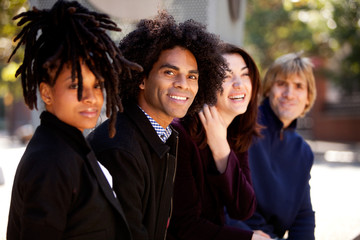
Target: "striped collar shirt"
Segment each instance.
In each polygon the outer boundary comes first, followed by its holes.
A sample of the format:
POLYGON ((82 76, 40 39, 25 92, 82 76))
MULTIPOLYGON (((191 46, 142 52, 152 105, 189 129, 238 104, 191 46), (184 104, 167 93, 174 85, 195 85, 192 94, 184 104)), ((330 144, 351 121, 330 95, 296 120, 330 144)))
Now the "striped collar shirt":
POLYGON ((166 126, 168 127, 165 129, 158 123, 149 115, 139 106, 139 107, 143 112, 146 116, 155 130, 157 134, 161 140, 162 142, 166 143, 167 139, 169 138, 172 133, 170 126, 166 126))

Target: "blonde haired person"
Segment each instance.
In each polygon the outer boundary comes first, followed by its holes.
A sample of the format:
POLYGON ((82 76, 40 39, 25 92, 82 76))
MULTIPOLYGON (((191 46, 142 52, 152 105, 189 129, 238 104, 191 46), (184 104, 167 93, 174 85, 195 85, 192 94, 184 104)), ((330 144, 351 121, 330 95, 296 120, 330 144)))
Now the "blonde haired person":
POLYGON ((303 116, 311 109, 316 97, 315 79, 313 73, 313 65, 309 58, 301 57, 301 53, 291 53, 280 57, 272 64, 265 75, 263 95, 264 99, 259 109, 259 123, 264 126, 262 130, 262 138, 257 139, 250 149, 249 154, 250 169, 257 201, 257 208, 253 216, 245 222, 228 221, 228 224, 261 233, 276 239, 282 239, 288 230, 288 239, 297 240, 303 239, 310 240, 314 239, 315 217, 310 198, 310 172, 314 158, 312 150, 300 135, 295 131, 298 118, 303 116))

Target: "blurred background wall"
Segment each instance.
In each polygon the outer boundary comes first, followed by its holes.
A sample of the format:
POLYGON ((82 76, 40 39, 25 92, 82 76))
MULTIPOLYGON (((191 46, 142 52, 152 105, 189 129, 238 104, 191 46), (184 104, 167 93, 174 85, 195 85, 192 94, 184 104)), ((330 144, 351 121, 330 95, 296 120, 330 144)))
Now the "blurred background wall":
MULTIPOLYGON (((123 32, 113 34, 112 38, 117 42, 134 28, 139 19, 155 16, 159 9, 166 9, 176 20, 181 22, 189 19, 193 19, 204 24, 210 32, 218 34, 223 40, 243 47, 253 56, 259 67, 263 76, 267 68, 275 58, 285 53, 303 51, 303 55, 311 58, 314 64, 318 91, 318 96, 313 110, 305 117, 299 121, 299 129, 305 138, 313 140, 336 141, 352 143, 360 141, 360 0, 203 0, 79 0, 80 3, 91 9, 108 13, 118 24, 122 28, 123 32)), ((35 6, 40 9, 51 7, 56 0, 0 0, 1 10, 0 29, 0 130, 6 131, 12 136, 16 135, 18 128, 28 124, 35 127, 39 124, 38 116, 39 112, 35 111, 29 112, 23 102, 19 79, 14 77, 14 73, 21 60, 21 50, 9 64, 6 61, 14 45, 11 40, 18 30, 11 18, 17 13, 35 6)), ((39 111, 43 110, 39 101, 39 111)))

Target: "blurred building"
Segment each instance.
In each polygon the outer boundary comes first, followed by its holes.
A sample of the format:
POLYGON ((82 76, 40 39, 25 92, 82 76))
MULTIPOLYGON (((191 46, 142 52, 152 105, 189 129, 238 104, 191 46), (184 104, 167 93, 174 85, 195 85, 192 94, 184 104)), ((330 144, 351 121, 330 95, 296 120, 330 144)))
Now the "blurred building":
MULTIPOLYGON (((190 19, 203 23, 209 31, 219 35, 225 41, 241 46, 243 42, 243 37, 245 18, 246 0, 224 0, 220 1, 216 0, 104 0, 100 1, 96 0, 78 0, 78 2, 90 9, 107 13, 118 23, 119 27, 123 30, 121 34, 114 36, 115 41, 121 38, 132 30, 138 21, 143 18, 148 18, 156 15, 159 10, 164 9, 168 11, 177 21, 181 22, 190 19)), ((29 0, 30 6, 35 6, 40 9, 50 8, 57 0, 29 0)))
POLYGON ((307 115, 299 121, 298 128, 300 132, 305 138, 313 140, 318 140, 334 142, 346 142, 351 143, 360 142, 360 93, 349 95, 344 94, 339 87, 334 86, 334 84, 326 78, 324 71, 325 63, 323 59, 313 58, 315 79, 316 79, 317 97, 313 107, 309 114, 307 115))
MULTIPOLYGON (((139 19, 152 17, 156 15, 159 9, 166 9, 179 23, 188 19, 193 19, 204 24, 209 31, 219 35, 221 39, 239 46, 243 46, 243 41, 247 0, 136 0, 77 0, 83 5, 92 10, 108 13, 123 31, 119 33, 111 33, 112 39, 116 42, 120 41, 125 35, 133 30, 139 19)), ((353 142, 360 142, 360 94, 352 96, 343 96, 338 89, 333 87, 330 82, 326 79, 322 70, 324 66, 323 60, 319 59, 314 59, 317 88, 317 99, 312 110, 306 117, 299 120, 298 126, 301 133, 307 139, 330 141, 353 142)), ((0 124, 0 128, 5 126, 9 131, 10 134, 14 134, 17 128, 27 123, 31 123, 34 128, 39 124, 39 114, 43 109, 43 104, 39 101, 39 111, 29 111, 20 103, 13 104, 12 109, 0 105, 0 124), (5 123, 1 119, 6 114, 5 123)), ((40 9, 50 8, 57 0, 29 0, 30 6, 35 6, 40 9)))
MULTIPOLYGON (((78 0, 82 5, 92 10, 102 12, 108 13, 123 31, 119 33, 111 32, 111 36, 114 41, 118 42, 127 34, 133 30, 140 19, 145 18, 150 18, 156 15, 158 11, 164 9, 174 16, 176 21, 181 22, 190 19, 200 22, 206 26, 209 31, 218 35, 225 41, 241 46, 243 42, 243 37, 245 18, 246 0, 224 0, 220 1, 216 0, 104 0, 100 1, 96 0, 78 0)), ((27 109, 22 99, 7 106, 0 105, 0 127, 6 128, 10 135, 16 135, 16 133, 23 133, 22 129, 30 123, 34 128, 40 124, 39 117, 40 113, 44 110, 43 104, 39 96, 38 101, 38 111, 35 110, 31 111, 27 109), (1 119, 6 119, 2 122, 1 119)), ((56 0, 29 0, 30 8, 35 7, 39 9, 47 9, 52 7, 56 0)))
MULTIPOLYGON (((312 116, 314 121, 313 134, 315 139, 330 141, 347 142, 360 142, 360 93, 356 93, 349 95, 342 93, 340 89, 336 87, 329 81, 325 77, 321 71, 315 71, 318 92, 317 99, 312 112, 312 116)), ((316 66, 321 69, 321 66, 316 66)))

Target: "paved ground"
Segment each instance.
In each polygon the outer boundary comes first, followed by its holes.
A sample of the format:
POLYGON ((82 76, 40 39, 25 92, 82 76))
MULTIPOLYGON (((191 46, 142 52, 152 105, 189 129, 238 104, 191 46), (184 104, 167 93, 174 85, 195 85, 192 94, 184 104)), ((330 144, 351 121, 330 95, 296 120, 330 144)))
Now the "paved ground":
POLYGON ((308 141, 312 148, 315 154, 315 164, 312 170, 312 178, 310 182, 313 207, 316 213, 316 230, 315 234, 317 240, 356 240, 360 240, 360 190, 359 186, 360 180, 360 144, 350 144, 314 141, 308 141))
POLYGON ((315 164, 312 171, 311 190, 313 206, 316 213, 316 239, 321 240, 352 240, 360 234, 360 193, 359 189, 360 177, 360 166, 339 166, 315 164))
POLYGON ((0 198, 1 202, 0 207, 0 240, 6 240, 6 230, 8 214, 10 200, 11 194, 12 183, 14 175, 18 162, 22 155, 24 151, 25 147, 20 146, 20 144, 12 145, 10 148, 8 144, 4 144, 4 142, 0 137, 0 167, 3 173, 5 181, 5 185, 0 185, 0 198))
MULTIPOLYGON (((314 210, 316 211, 316 240, 352 240, 360 234, 360 192, 359 188, 360 178, 360 147, 357 145, 350 145, 336 143, 314 142, 309 141, 316 154, 316 162, 312 170, 311 191, 314 210)), ((5 178, 5 184, 0 186, 1 205, 0 206, 0 240, 5 240, 8 211, 13 177, 19 160, 25 148, 20 144, 16 142, 10 142, 0 134, 0 167, 2 168, 5 178)))

